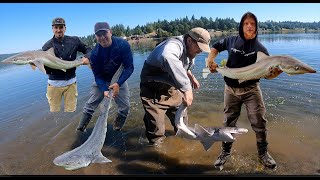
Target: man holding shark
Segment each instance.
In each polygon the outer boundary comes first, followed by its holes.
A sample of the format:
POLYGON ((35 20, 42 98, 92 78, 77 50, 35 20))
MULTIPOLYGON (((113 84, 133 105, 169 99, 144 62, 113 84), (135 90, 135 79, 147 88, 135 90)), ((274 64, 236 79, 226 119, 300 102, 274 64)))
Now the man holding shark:
MULTIPOLYGON (((77 99, 78 94, 77 90, 76 77, 76 67, 63 71, 59 69, 54 69, 47 66, 44 66, 45 71, 49 77, 48 81, 46 97, 47 97, 51 112, 59 112, 61 108, 62 97, 64 97, 64 112, 72 112, 76 111, 77 99)), ((66 24, 63 18, 58 17, 52 20, 52 29, 54 36, 48 41, 43 45, 42 50, 45 51, 50 50, 48 49, 53 48, 55 56, 63 60, 68 61, 73 61, 76 59, 78 51, 86 55, 82 59, 83 62, 86 62, 90 56, 91 49, 81 41, 78 37, 74 36, 70 36, 64 35, 66 30, 66 24)))
MULTIPOLYGON (((266 128, 267 120, 265 117, 266 109, 264 103, 259 83, 259 79, 248 80, 240 83, 237 79, 234 79, 224 76, 225 83, 224 96, 224 126, 231 127, 235 127, 241 111, 241 105, 245 103, 249 121, 256 135, 256 145, 257 145, 259 161, 266 167, 273 169, 278 165, 268 152, 267 130, 266 128)), ((226 66, 229 68, 238 68, 250 65, 256 62, 257 56, 257 52, 260 51, 269 56, 267 49, 257 40, 258 28, 258 22, 256 17, 252 12, 247 12, 242 16, 239 27, 239 35, 235 36, 229 36, 213 44, 211 51, 208 56, 208 65, 211 72, 216 72, 218 65, 213 61, 220 51, 228 50, 228 58, 226 66)), ((218 158, 214 163, 215 167, 221 169, 231 154, 231 147, 233 142, 222 142, 222 150, 218 158)), ((276 67, 268 78, 273 78, 279 75, 282 71, 276 67)))
MULTIPOLYGON (((182 102, 187 106, 191 106, 193 99, 192 87, 199 90, 200 85, 190 69, 194 63, 195 56, 202 52, 210 52, 209 44, 211 39, 209 32, 203 28, 197 27, 190 30, 187 34, 180 36, 168 39, 158 44, 145 61, 140 76, 141 80, 140 85, 140 95, 145 113, 143 120, 146 128, 145 133, 150 146, 156 146, 161 144, 165 138, 165 114, 169 118, 176 133, 178 129, 175 123, 175 115, 179 106, 182 102)), ((187 113, 185 113, 183 115, 186 122, 187 120, 187 113)))
POLYGON ((119 131, 121 130, 130 112, 130 97, 129 88, 127 80, 132 74, 134 70, 133 57, 130 45, 127 41, 119 37, 113 36, 112 30, 107 22, 97 22, 94 27, 95 37, 97 43, 92 52, 90 57, 90 61, 84 62, 84 64, 90 64, 95 79, 93 83, 89 98, 85 104, 82 115, 77 128, 77 131, 84 132, 91 119, 94 112, 104 98, 105 97, 109 97, 109 90, 113 90, 113 97, 117 106, 117 115, 113 122, 113 129, 119 131), (122 64, 124 68, 119 78, 116 82, 111 82, 112 78, 122 64))

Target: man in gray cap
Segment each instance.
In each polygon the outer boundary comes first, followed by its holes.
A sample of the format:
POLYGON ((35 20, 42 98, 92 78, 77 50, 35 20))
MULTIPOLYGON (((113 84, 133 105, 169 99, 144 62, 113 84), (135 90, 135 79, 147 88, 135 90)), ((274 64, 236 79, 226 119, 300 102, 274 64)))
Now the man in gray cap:
MULTIPOLYGON (((64 99, 64 112, 72 112, 76 111, 77 99, 78 94, 77 90, 76 77, 76 68, 67 69, 66 72, 57 69, 53 69, 46 66, 45 67, 46 72, 49 78, 48 80, 47 91, 46 95, 47 97, 51 112, 59 112, 61 108, 62 96, 64 99)), ((66 24, 63 18, 58 17, 53 19, 52 24, 52 29, 54 36, 43 45, 42 50, 45 51, 53 47, 55 55, 60 58, 67 61, 71 61, 75 60, 77 56, 77 52, 81 52, 85 55, 82 59, 83 62, 88 61, 88 57, 90 56, 91 49, 85 44, 76 36, 70 36, 64 35, 66 31, 66 24)))
MULTIPOLYGON (((193 95, 192 88, 199 89, 201 86, 191 71, 196 55, 202 52, 210 52, 209 44, 211 39, 209 32, 203 28, 197 27, 190 30, 187 34, 167 39, 156 46, 145 62, 141 72, 140 93, 141 100, 145 111, 144 120, 146 130, 145 133, 150 146, 156 146, 161 144, 165 138, 165 123, 164 119, 166 114, 170 120, 175 131, 177 132, 177 128, 174 122, 175 114, 180 104, 183 103, 187 106, 191 106, 193 99, 193 95)), ((187 112, 184 115, 184 121, 187 122, 187 112)))
MULTIPOLYGON (((130 77, 134 69, 132 52, 129 43, 125 40, 118 37, 112 36, 112 30, 107 22, 97 22, 94 27, 95 37, 98 43, 97 44, 92 51, 90 58, 90 63, 94 76, 95 80, 93 83, 89 99, 86 103, 83 109, 83 115, 76 130, 84 132, 87 126, 90 121, 95 110, 103 99, 104 97, 108 97, 109 89, 113 89, 113 96, 118 108, 117 116, 113 124, 113 130, 120 130, 125 122, 129 113, 130 106, 129 97, 129 89, 126 80, 130 77), (117 82, 113 84, 110 84, 113 76, 119 68, 122 63, 124 68, 117 82)), ((89 64, 89 61, 85 63, 89 64)))

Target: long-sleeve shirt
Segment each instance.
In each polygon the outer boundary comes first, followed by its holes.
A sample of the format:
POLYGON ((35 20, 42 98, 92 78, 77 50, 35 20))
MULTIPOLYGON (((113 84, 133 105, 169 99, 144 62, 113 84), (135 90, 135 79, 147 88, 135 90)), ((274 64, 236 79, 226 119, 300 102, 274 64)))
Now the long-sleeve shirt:
POLYGON ((179 36, 177 37, 166 40, 158 45, 151 53, 148 57, 142 70, 140 77, 142 82, 154 81, 161 82, 171 85, 184 92, 192 89, 191 83, 189 78, 187 74, 187 70, 193 65, 194 59, 190 60, 187 56, 187 52, 185 44, 183 41, 183 36, 179 36))
POLYGON ((99 88, 103 92, 109 90, 106 83, 108 82, 110 83, 113 76, 122 63, 124 68, 117 82, 120 86, 130 77, 134 70, 132 52, 129 43, 123 39, 118 37, 112 36, 112 43, 110 47, 104 48, 99 44, 97 44, 91 53, 90 60, 90 64, 94 75, 95 81, 99 88))
MULTIPOLYGON (((56 38, 54 37, 48 41, 43 45, 42 50, 45 51, 53 47, 55 55, 60 58, 67 61, 72 61, 76 59, 78 51, 83 53, 88 59, 90 56, 91 48, 90 48, 79 39, 78 37, 74 36, 70 36, 64 35, 64 36, 60 41, 56 38)), ((50 80, 68 80, 75 77, 75 74, 76 68, 67 69, 66 72, 59 70, 50 68, 46 66, 45 67, 45 68, 50 80)))

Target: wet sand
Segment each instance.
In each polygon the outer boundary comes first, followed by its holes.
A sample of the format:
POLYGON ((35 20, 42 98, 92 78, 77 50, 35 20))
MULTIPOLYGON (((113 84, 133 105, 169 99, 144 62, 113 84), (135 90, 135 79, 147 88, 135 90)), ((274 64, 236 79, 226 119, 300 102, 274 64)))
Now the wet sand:
MULTIPOLYGON (((287 120, 294 119, 298 116, 294 114, 287 114, 282 121, 268 121, 268 130, 269 152, 278 163, 278 168, 274 170, 265 169, 258 161, 254 134, 247 120, 244 108, 237 126, 249 129, 248 133, 239 135, 232 149, 232 156, 221 171, 214 168, 213 164, 220 152, 221 142, 217 142, 206 152, 200 142, 176 137, 168 119, 166 121, 166 141, 159 147, 147 147, 144 134, 143 115, 141 103, 135 99, 131 100, 131 113, 121 132, 112 130, 112 122, 115 113, 111 113, 108 120, 109 124, 106 139, 101 152, 113 162, 105 164, 91 164, 87 167, 72 171, 66 170, 53 164, 54 158, 81 145, 89 136, 93 129, 94 124, 98 116, 96 112, 85 134, 75 132, 81 113, 66 113, 49 114, 44 117, 40 117, 25 129, 21 129, 21 133, 13 140, 1 144, 0 151, 0 175, 148 175, 153 174, 184 175, 188 174, 205 175, 255 175, 317 175, 320 168, 320 156, 319 152, 320 144, 318 131, 314 131, 309 127, 320 126, 318 121, 310 121, 307 114, 300 118, 301 122, 310 122, 301 124, 287 122, 287 120)), ((218 103, 214 104, 209 102, 214 102, 222 97, 213 97, 203 96, 198 92, 194 105, 189 108, 189 126, 197 123, 206 127, 221 126, 223 117, 222 111, 223 105, 218 103)), ((133 91, 135 97, 139 91, 133 91)), ((272 117, 268 113, 269 120, 272 117)))

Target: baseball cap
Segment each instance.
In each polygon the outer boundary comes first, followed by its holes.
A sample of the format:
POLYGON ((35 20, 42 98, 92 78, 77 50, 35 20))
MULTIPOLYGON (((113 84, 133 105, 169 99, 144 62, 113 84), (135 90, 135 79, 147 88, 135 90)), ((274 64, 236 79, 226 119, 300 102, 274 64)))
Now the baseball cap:
POLYGON ((110 30, 110 27, 108 23, 106 22, 97 22, 94 27, 94 30, 95 34, 99 31, 104 30, 105 31, 110 30))
POLYGON ((65 25, 65 20, 63 18, 57 17, 58 18, 54 18, 52 22, 52 26, 57 25, 65 25))
POLYGON ((210 53, 210 49, 209 45, 210 43, 211 37, 208 31, 200 27, 195 27, 197 28, 193 28, 187 33, 195 40, 196 40, 199 47, 202 51, 210 53))

